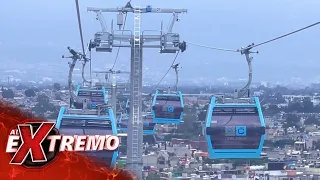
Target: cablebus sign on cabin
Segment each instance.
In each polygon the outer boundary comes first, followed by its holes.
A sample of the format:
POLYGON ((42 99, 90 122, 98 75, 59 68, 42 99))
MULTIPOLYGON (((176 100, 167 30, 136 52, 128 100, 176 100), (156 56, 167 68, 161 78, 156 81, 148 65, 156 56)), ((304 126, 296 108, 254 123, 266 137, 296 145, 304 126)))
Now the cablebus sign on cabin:
POLYGON ((19 124, 16 129, 11 130, 10 134, 7 141, 6 152, 11 154, 12 158, 9 164, 19 165, 23 165, 29 167, 39 167, 46 165, 55 158, 58 153, 62 151, 79 151, 77 152, 86 151, 101 151, 106 150, 113 151, 118 148, 119 144, 119 139, 117 136, 107 135, 76 135, 72 136, 68 135, 60 135, 58 130, 55 127, 55 123, 49 122, 30 122, 23 124, 19 124))

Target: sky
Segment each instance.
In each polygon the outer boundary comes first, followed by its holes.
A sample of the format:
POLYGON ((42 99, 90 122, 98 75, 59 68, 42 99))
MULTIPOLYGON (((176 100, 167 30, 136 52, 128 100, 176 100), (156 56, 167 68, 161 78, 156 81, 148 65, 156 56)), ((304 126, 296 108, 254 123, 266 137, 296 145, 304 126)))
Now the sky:
MULTIPOLYGON (((231 49, 238 49, 253 43, 259 43, 314 23, 320 21, 319 0, 298 1, 286 0, 272 0, 264 1, 248 0, 244 1, 228 0, 194 1, 190 0, 178 1, 167 0, 157 1, 138 0, 132 0, 131 4, 143 6, 150 5, 155 8, 188 8, 188 13, 179 16, 180 20, 174 27, 173 31, 179 33, 182 40, 208 46, 231 49)), ((0 22, 0 59, 3 64, 1 70, 11 70, 15 69, 31 71, 37 67, 44 70, 43 75, 55 77, 67 77, 68 64, 66 59, 61 59, 61 54, 69 55, 66 47, 70 46, 80 51, 81 47, 76 15, 75 0, 63 0, 47 1, 31 0, 25 1, 17 0, 15 1, 1 1, 0 22)), ((320 46, 319 36, 320 25, 314 27, 274 42, 255 48, 260 54, 253 54, 253 75, 254 81, 289 81, 300 78, 305 82, 320 80, 319 70, 320 46)), ((229 79, 238 79, 247 78, 248 71, 245 57, 239 53, 217 51, 188 44, 187 50, 179 55, 176 62, 181 63, 180 77, 184 80, 203 78, 207 81, 213 81, 224 76, 229 79)), ((125 5, 126 1, 121 0, 111 1, 93 0, 89 1, 79 0, 85 42, 89 41, 97 31, 102 31, 99 22, 95 20, 95 13, 86 11, 86 7, 116 7, 125 5)), ((172 63, 175 54, 159 54, 157 49, 149 49, 144 51, 143 62, 146 69, 145 74, 155 74, 154 81, 158 81, 172 63)), ((171 14, 147 14, 142 16, 142 30, 160 30, 162 19, 165 28, 171 19, 171 14)), ((113 53, 93 53, 92 58, 93 68, 108 69, 112 66, 116 55, 116 48, 113 53)), ((129 70, 130 49, 122 48, 115 68, 129 70)), ((112 19, 116 20, 116 14, 108 13, 104 15, 109 30, 112 19)), ((133 17, 131 13, 127 19, 126 29, 133 30, 133 17)), ((165 80, 174 80, 174 72, 172 71, 165 80)))

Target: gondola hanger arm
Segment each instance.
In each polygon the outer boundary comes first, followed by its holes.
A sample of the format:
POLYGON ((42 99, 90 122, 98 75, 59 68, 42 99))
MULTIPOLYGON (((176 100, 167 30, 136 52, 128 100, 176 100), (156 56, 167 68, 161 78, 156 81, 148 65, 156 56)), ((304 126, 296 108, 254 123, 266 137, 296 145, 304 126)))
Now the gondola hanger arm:
POLYGON ((253 57, 249 55, 252 53, 260 53, 257 51, 252 51, 250 50, 254 47, 254 43, 253 43, 244 48, 242 46, 242 48, 238 50, 241 54, 241 55, 245 55, 249 71, 248 74, 248 80, 245 86, 242 88, 238 90, 235 90, 234 98, 237 99, 237 98, 241 98, 247 95, 249 97, 250 90, 250 86, 252 82, 252 75, 253 77, 252 68, 252 61, 253 57))

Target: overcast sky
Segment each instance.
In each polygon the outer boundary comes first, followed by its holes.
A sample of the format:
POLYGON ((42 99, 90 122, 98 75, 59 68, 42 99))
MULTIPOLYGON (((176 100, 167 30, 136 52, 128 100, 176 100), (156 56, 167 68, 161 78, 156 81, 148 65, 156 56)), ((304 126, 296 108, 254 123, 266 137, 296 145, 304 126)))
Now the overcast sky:
MULTIPOLYGON (((252 0, 241 1, 235 0, 215 0, 197 1, 191 0, 177 1, 163 0, 159 1, 152 1, 152 7, 169 8, 188 8, 188 13, 180 16, 180 22, 175 24, 174 31, 180 33, 182 40, 188 41, 209 46, 232 49, 236 49, 254 43, 258 43, 314 23, 320 20, 320 0, 295 1, 291 0, 266 0, 262 1, 252 0)), ((51 70, 53 74, 67 70, 67 64, 61 60, 61 55, 67 53, 66 47, 70 46, 80 50, 80 41, 76 16, 75 0, 61 0, 47 1, 31 0, 25 1, 21 0, 11 1, 0 1, 1 10, 0 15, 0 61, 5 62, 7 69, 24 69, 29 64, 34 65, 39 64, 43 66, 55 64, 59 69, 51 70)), ((254 81, 278 81, 289 80, 294 77, 300 77, 307 81, 316 79, 319 75, 320 61, 320 25, 288 37, 256 48, 261 53, 253 54, 254 81)), ((203 77, 207 79, 216 79, 220 77, 226 77, 230 79, 247 78, 247 70, 245 57, 237 53, 216 51, 195 46, 189 44, 187 51, 179 55, 177 62, 181 62, 181 77, 185 79, 203 77)), ((101 30, 99 22, 95 20, 95 13, 85 11, 87 7, 115 7, 123 5, 127 2, 122 0, 112 1, 93 0, 89 1, 79 0, 85 40, 86 42, 93 37, 94 33, 101 30)), ((149 71, 158 71, 163 74, 174 58, 174 54, 159 54, 156 49, 144 51, 144 66, 149 68, 149 71)), ((146 30, 159 30, 162 19, 166 28, 172 15, 147 14, 142 16, 142 28, 146 30)), ((115 58, 116 50, 112 53, 93 53, 93 66, 110 68, 115 58)), ((117 68, 124 66, 129 70, 129 49, 121 49, 117 68)), ((132 5, 138 5, 145 6, 150 4, 151 0, 132 0, 132 5)), ((109 28, 112 19, 116 19, 116 14, 104 14, 109 28)), ((133 15, 128 15, 127 28, 133 30, 133 15)))

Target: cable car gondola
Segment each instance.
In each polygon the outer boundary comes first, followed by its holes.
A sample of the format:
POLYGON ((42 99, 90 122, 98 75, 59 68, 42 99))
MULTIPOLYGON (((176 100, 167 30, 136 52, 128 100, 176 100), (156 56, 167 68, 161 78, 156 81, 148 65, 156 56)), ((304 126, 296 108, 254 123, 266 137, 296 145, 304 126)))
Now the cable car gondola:
POLYGON ((241 89, 235 90, 233 99, 229 99, 212 97, 211 101, 208 107, 206 121, 206 140, 208 145, 209 153, 211 158, 260 158, 261 156, 265 135, 265 124, 260 104, 258 97, 250 97, 250 85, 252 81, 252 65, 251 67, 252 58, 249 54, 255 52, 250 51, 253 46, 253 44, 245 48, 242 48, 240 52, 245 55, 249 70, 249 76, 247 84, 241 89), (223 101, 220 104, 217 100, 223 101))
POLYGON ((179 90, 177 93, 167 94, 162 94, 157 90, 154 96, 154 97, 152 105, 152 114, 154 122, 158 124, 180 124, 182 120, 183 116, 184 105, 182 95, 182 94, 179 90))
POLYGON ((225 104, 216 103, 216 98, 212 97, 211 101, 208 107, 206 122, 206 140, 208 145, 210 157, 219 159, 220 158, 260 158, 265 136, 265 124, 258 97, 252 97, 252 103, 223 103, 225 104))
POLYGON ((143 118, 144 123, 143 128, 143 134, 146 135, 154 135, 155 133, 156 128, 156 124, 154 121, 153 123, 153 119, 151 115, 147 114, 148 115, 144 115, 143 118))
POLYGON ((184 105, 183 101, 182 94, 178 89, 178 69, 179 63, 171 66, 175 71, 176 75, 176 82, 174 88, 175 92, 165 93, 161 92, 157 89, 152 103, 152 114, 154 122, 158 124, 180 124, 182 120, 184 113, 184 105))
MULTIPOLYGON (((73 55, 68 58, 72 58, 72 62, 69 65, 69 69, 68 84, 70 96, 70 105, 72 108, 61 107, 56 123, 55 127, 59 130, 61 134, 70 135, 117 135, 117 129, 114 114, 112 109, 106 105, 107 103, 107 98, 106 93, 104 88, 96 89, 85 88, 78 86, 76 92, 73 91, 72 81, 72 77, 73 71, 77 61, 83 59, 85 63, 88 59, 85 59, 84 51, 83 54, 77 53, 72 49, 68 46, 69 52, 73 55)), ((114 166, 118 155, 118 148, 113 151, 105 150, 101 151, 97 151, 83 152, 90 156, 94 156, 98 158, 101 162, 114 166)), ((82 77, 84 81, 84 76, 82 76, 82 77)))
MULTIPOLYGON (((99 112, 102 114, 97 115, 97 110, 87 109, 73 109, 61 107, 57 120, 56 124, 56 128, 60 131, 61 134, 68 135, 117 135, 117 130, 113 112, 112 109, 103 110, 99 108, 99 112)), ((108 164, 113 167, 115 165, 118 154, 118 148, 114 151, 105 150, 103 151, 99 151, 85 152, 87 155, 96 157, 104 163, 108 164)))

